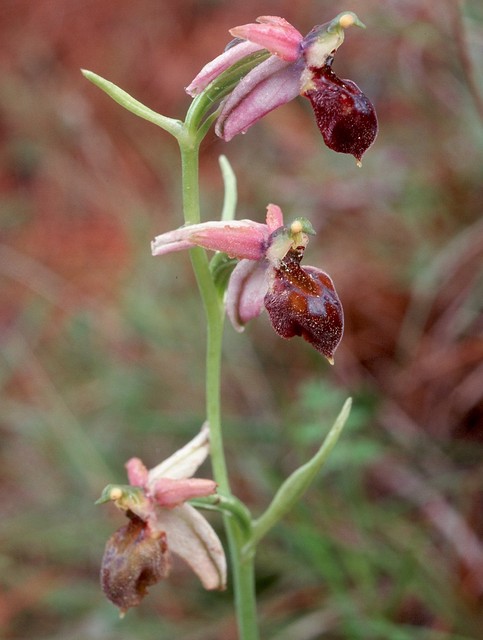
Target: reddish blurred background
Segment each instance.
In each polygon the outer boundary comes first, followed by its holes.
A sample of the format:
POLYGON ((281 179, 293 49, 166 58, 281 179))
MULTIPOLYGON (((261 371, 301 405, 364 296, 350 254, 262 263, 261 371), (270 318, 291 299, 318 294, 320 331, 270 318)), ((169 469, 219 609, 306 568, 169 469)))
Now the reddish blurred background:
POLYGON ((123 461, 134 454, 154 464, 193 434, 203 417, 203 321, 186 255, 150 258, 150 237, 181 224, 178 148, 168 135, 123 110, 81 76, 80 67, 99 73, 164 115, 182 118, 190 102, 183 89, 206 61, 218 54, 229 39, 228 29, 263 14, 282 15, 303 32, 347 9, 356 11, 368 28, 350 30, 333 66, 338 76, 353 79, 376 104, 381 133, 359 169, 350 157, 331 153, 322 143, 307 100, 299 99, 269 115, 246 135, 226 144, 210 133, 202 146, 201 164, 204 218, 218 217, 222 201, 218 155, 226 153, 238 176, 239 216, 263 220, 267 202, 279 203, 288 218, 307 215, 318 232, 307 251, 307 262, 326 269, 334 279, 346 313, 346 333, 332 369, 301 340, 281 341, 262 316, 240 336, 227 327, 223 397, 233 488, 257 513, 266 503, 282 478, 313 449, 347 395, 354 396, 353 420, 326 473, 301 506, 273 533, 258 564, 263 638, 306 640, 320 638, 477 639, 482 628, 483 564, 483 467, 481 460, 483 433, 483 222, 483 7, 477 2, 402 0, 314 1, 128 0, 4 0, 0 7, 0 337, 1 424, 0 635, 6 638, 169 638, 209 640, 235 638, 230 595, 204 594, 183 567, 121 623, 100 592, 96 579, 104 540, 119 523, 119 515, 92 505, 106 482, 123 481, 123 461))

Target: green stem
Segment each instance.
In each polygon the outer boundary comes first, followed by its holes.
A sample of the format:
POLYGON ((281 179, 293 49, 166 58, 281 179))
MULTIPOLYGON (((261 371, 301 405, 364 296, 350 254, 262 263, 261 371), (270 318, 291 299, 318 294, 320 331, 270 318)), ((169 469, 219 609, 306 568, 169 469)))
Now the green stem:
MULTIPOLYGON (((230 497, 231 493, 224 451, 221 423, 221 361, 224 318, 224 309, 210 273, 206 252, 200 248, 193 248, 190 252, 192 264, 205 310, 207 326, 206 379, 206 408, 210 429, 210 446, 214 480, 218 483, 220 494, 230 497)), ((247 534, 232 517, 225 515, 224 520, 229 546, 238 627, 240 640, 258 640, 259 636, 257 623, 254 572, 254 552, 242 553, 247 541, 247 534)), ((192 129, 185 127, 184 135, 178 136, 182 163, 182 184, 185 224, 194 224, 200 221, 198 160, 200 139, 192 129)))
POLYGON ((239 640, 259 640, 256 603, 254 553, 244 554, 242 550, 245 545, 246 539, 236 522, 225 517, 225 524, 230 550, 232 575, 235 597, 235 603, 239 636, 239 640))
MULTIPOLYGON (((206 386, 206 402, 207 416, 210 426, 210 445, 214 476, 222 493, 230 494, 230 490, 226 465, 221 431, 220 392, 221 344, 223 329, 224 315, 217 292, 212 279, 206 253, 203 249, 197 247, 190 250, 191 261, 203 303, 207 322, 206 386)), ((180 142, 182 169, 183 207, 186 224, 197 224, 200 220, 198 165, 199 143, 190 141, 188 136, 180 142)))

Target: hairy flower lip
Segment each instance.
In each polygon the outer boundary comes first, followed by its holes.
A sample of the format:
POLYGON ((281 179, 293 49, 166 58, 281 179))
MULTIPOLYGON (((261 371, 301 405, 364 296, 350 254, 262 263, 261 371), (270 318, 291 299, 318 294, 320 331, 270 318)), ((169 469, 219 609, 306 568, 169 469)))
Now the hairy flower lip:
POLYGON ((371 102, 353 81, 340 79, 331 69, 331 59, 323 68, 311 70, 312 74, 305 95, 311 102, 315 117, 325 143, 329 148, 341 153, 349 153, 355 157, 360 167, 363 154, 367 151, 374 142, 378 131, 377 115, 371 102))
POLYGON ((145 523, 135 515, 128 512, 129 522, 122 527, 111 536, 106 544, 101 569, 101 585, 106 597, 118 607, 123 617, 129 608, 139 605, 143 597, 148 593, 148 588, 169 575, 170 567, 170 561, 165 534, 155 537, 151 535, 145 523))
POLYGON ((273 325, 279 335, 285 338, 301 336, 328 359, 330 364, 334 364, 334 354, 343 336, 344 322, 343 309, 331 279, 326 273, 317 268, 309 266, 301 267, 300 263, 304 250, 291 249, 283 260, 264 298, 264 303, 273 325))

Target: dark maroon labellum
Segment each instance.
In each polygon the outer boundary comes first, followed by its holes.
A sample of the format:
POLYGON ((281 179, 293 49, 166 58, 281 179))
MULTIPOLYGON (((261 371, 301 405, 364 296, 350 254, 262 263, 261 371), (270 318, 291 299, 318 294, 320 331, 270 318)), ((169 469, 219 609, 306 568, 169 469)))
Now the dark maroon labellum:
POLYGON ((300 263, 302 252, 291 249, 284 258, 265 297, 264 302, 275 331, 284 338, 290 338, 297 335, 301 336, 332 362, 334 353, 342 337, 344 323, 342 306, 329 276, 320 270, 313 267, 301 268, 300 263))
POLYGON ((108 599, 121 609, 123 613, 130 608, 138 605, 147 592, 147 588, 164 578, 168 575, 170 567, 166 536, 162 534, 156 537, 151 534, 145 522, 128 512, 130 519, 128 524, 122 527, 111 536, 106 545, 101 568, 101 586, 108 599))
POLYGON ((377 118, 373 105, 355 83, 349 80, 340 80, 332 70, 329 63, 320 69, 311 68, 312 78, 315 88, 304 93, 310 100, 315 114, 317 123, 326 145, 331 149, 338 152, 352 154, 360 162, 363 154, 374 141, 378 130, 377 118))

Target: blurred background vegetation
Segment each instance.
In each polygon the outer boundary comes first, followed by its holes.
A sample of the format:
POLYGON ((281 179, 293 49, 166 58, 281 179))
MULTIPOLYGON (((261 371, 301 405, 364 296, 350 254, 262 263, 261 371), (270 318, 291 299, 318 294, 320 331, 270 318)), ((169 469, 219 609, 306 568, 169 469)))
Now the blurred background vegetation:
POLYGON ((123 462, 137 454, 151 467, 195 434, 203 418, 203 319, 186 254, 151 259, 149 239, 180 224, 179 164, 176 145, 166 134, 126 112, 80 76, 81 66, 107 77, 157 111, 182 119, 189 103, 183 89, 206 61, 218 54, 229 39, 227 29, 265 14, 282 15, 304 33, 343 10, 355 10, 369 29, 351 29, 333 67, 339 76, 353 79, 375 103, 380 121, 380 135, 359 169, 351 157, 335 154, 324 147, 307 100, 294 100, 228 145, 210 133, 203 146, 201 164, 204 218, 216 218, 222 205, 218 155, 226 153, 239 179, 239 216, 263 220, 267 202, 279 203, 287 217, 309 216, 318 232, 307 252, 307 261, 331 273, 346 311, 346 334, 332 368, 302 340, 283 341, 274 334, 265 315, 239 335, 227 326, 224 369, 224 409, 227 447, 234 490, 258 514, 283 478, 314 451, 348 394, 355 399, 350 422, 326 469, 305 499, 265 541, 256 566, 263 640, 373 639, 476 640, 483 629, 483 398, 483 219, 483 7, 480 1, 434 0, 277 0, 176 0, 3 0, 0 6, 0 485, 0 636, 6 639, 235 640, 231 593, 208 594, 182 565, 122 622, 98 587, 98 570, 105 540, 123 521, 113 508, 92 505, 106 483, 125 481, 123 462))

